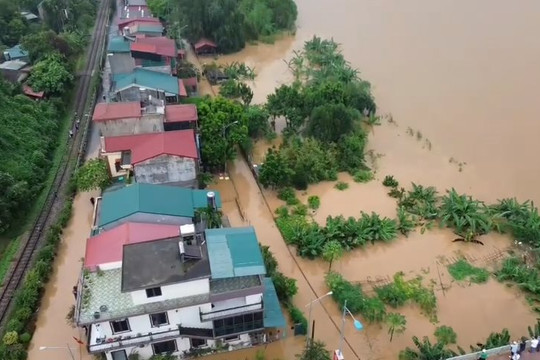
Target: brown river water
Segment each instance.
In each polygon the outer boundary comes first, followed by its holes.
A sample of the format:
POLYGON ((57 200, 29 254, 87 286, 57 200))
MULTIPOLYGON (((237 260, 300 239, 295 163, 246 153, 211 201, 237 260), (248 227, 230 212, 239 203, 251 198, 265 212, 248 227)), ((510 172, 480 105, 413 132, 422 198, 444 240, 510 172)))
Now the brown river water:
MULTIPOLYGON (((538 126, 534 121, 540 116, 540 102, 535 100, 540 90, 540 45, 538 41, 540 2, 532 0, 514 2, 499 0, 408 0, 339 0, 333 1, 297 0, 299 14, 297 36, 284 38, 271 45, 248 46, 243 52, 221 58, 220 62, 241 61, 255 67, 254 102, 262 103, 275 87, 291 80, 284 59, 292 58, 292 52, 314 35, 333 38, 342 45, 344 55, 371 83, 381 114, 391 114, 395 122, 374 128, 368 145, 374 155, 377 180, 367 184, 356 184, 344 173, 339 179, 348 182, 351 188, 342 192, 333 189, 333 183, 323 183, 310 187, 307 194, 298 194, 302 200, 313 194, 321 196, 321 207, 313 216, 315 221, 323 223, 327 215, 358 216, 360 211, 373 211, 386 216, 395 216, 395 205, 379 182, 385 175, 392 174, 404 185, 413 182, 435 186, 441 190, 452 187, 487 201, 509 196, 540 201, 540 188, 536 186, 540 165, 536 159, 538 126)), ((418 232, 388 245, 366 247, 348 254, 332 267, 351 281, 362 283, 369 292, 371 282, 385 281, 397 271, 404 271, 408 277, 418 275, 433 283, 437 293, 439 325, 451 325, 458 334, 458 343, 465 347, 483 339, 491 332, 506 327, 516 336, 526 334, 526 327, 537 319, 520 293, 493 280, 484 285, 456 284, 447 274, 446 265, 462 255, 478 266, 491 266, 511 244, 505 237, 492 235, 484 238, 485 246, 451 243, 453 234, 437 228, 422 235, 418 232)), ((328 291, 323 281, 328 264, 299 258, 285 245, 273 221, 272 212, 281 203, 272 192, 261 193, 245 161, 238 159, 229 166, 230 180, 218 180, 214 187, 222 192, 225 210, 233 226, 254 225, 261 243, 269 245, 279 261, 281 271, 298 280, 299 293, 295 298, 296 305, 307 310, 305 304, 328 291)), ((73 301, 71 289, 77 278, 90 225, 89 194, 78 195, 74 205, 74 218, 67 229, 51 283, 47 287, 29 356, 30 360, 68 359, 68 354, 56 351, 38 351, 39 346, 76 346, 71 337, 80 333, 65 324, 64 317, 73 301)), ((379 325, 366 326, 364 331, 356 333, 349 319, 345 329, 347 342, 344 348, 346 359, 395 359, 400 349, 411 345, 411 335, 430 336, 435 328, 413 305, 397 310, 407 317, 407 330, 389 343, 387 329, 379 325)), ((337 348, 339 340, 340 311, 330 298, 313 307, 317 338, 323 340, 329 349, 337 348)), ((289 330, 287 340, 270 344, 265 348, 268 360, 293 358, 303 345, 302 337, 294 338, 289 330)), ((212 360, 253 360, 255 349, 207 357, 212 360)), ((254 156, 260 161, 269 145, 264 142, 256 145, 254 156)), ((206 84, 201 89, 209 93, 211 88, 206 84)), ((88 359, 81 348, 81 359, 88 359)))

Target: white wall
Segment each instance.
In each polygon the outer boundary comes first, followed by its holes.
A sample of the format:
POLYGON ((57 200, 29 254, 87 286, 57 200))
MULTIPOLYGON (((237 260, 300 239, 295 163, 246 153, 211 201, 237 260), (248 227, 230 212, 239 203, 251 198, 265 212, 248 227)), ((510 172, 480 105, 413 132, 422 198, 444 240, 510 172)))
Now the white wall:
POLYGON ((167 285, 161 287, 162 295, 150 298, 147 298, 145 289, 131 292, 133 304, 137 305, 144 304, 158 301, 162 301, 170 299, 175 299, 181 297, 186 297, 195 295, 206 294, 210 292, 209 279, 200 279, 178 284, 167 285))
POLYGON ((263 295, 262 293, 258 294, 245 296, 247 297, 245 298, 246 304, 255 304, 260 303, 263 295))

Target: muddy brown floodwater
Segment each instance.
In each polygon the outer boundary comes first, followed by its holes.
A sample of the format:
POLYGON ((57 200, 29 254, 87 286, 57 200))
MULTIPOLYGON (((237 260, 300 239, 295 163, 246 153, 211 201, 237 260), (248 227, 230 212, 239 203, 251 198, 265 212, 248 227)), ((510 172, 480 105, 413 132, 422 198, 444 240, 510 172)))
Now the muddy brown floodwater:
MULTIPOLYGON (((385 175, 393 175, 404 185, 413 182, 437 187, 441 192, 452 187, 488 202, 507 197, 540 201, 540 188, 536 185, 540 170, 540 163, 535 159, 540 147, 536 139, 540 126, 535 120, 540 117, 540 102, 535 100, 540 88, 540 45, 538 41, 540 2, 529 0, 517 4, 501 0, 446 0, 442 1, 356 0, 296 0, 299 11, 298 30, 294 39, 286 38, 273 45, 249 46, 240 53, 223 57, 218 62, 242 61, 256 69, 257 77, 253 85, 254 102, 262 103, 275 87, 291 80, 284 59, 291 59, 293 50, 301 49, 303 42, 315 35, 334 39, 341 44, 345 58, 362 71, 362 77, 371 82, 380 114, 390 114, 394 122, 385 121, 370 134, 368 147, 372 152, 377 180, 367 184, 354 184, 347 174, 340 174, 340 180, 349 182, 350 188, 342 192, 333 189, 333 183, 323 183, 313 186, 299 196, 304 202, 309 194, 321 196, 321 207, 313 217, 320 224, 329 215, 358 216, 360 211, 373 211, 389 217, 395 217, 395 203, 379 183, 385 175)), ((423 234, 415 233, 390 245, 378 245, 349 253, 334 267, 350 280, 365 283, 369 279, 386 279, 401 270, 410 275, 420 275, 436 283, 439 324, 452 326, 458 332, 458 342, 465 347, 483 339, 491 332, 507 327, 515 336, 526 334, 527 325, 535 322, 536 316, 528 307, 522 294, 491 279, 487 284, 469 286, 452 282, 445 266, 460 256, 466 256, 477 266, 492 265, 512 243, 508 238, 496 235, 484 236, 485 246, 450 243, 454 236, 448 231, 436 229, 423 234)), ((348 327, 347 338, 362 359, 393 359, 401 348, 411 344, 411 335, 431 335, 435 327, 412 306, 400 310, 408 319, 407 331, 389 344, 385 328, 369 325, 361 335, 348 327)), ((251 176, 248 168, 236 161, 231 171, 231 180, 238 185, 241 211, 236 203, 224 209, 239 219, 242 212, 264 237, 273 226, 255 188, 244 180, 251 176)), ((322 279, 328 264, 294 257, 311 287, 320 295, 327 291, 322 279)), ((256 145, 253 158, 260 162, 269 144, 263 141, 256 145)), ((272 210, 282 204, 273 193, 264 191, 272 210)), ((336 305, 324 304, 335 323, 339 318, 336 305)), ((334 349, 335 341, 327 336, 328 331, 318 336, 334 349)), ((326 315, 319 313, 317 319, 326 315)))

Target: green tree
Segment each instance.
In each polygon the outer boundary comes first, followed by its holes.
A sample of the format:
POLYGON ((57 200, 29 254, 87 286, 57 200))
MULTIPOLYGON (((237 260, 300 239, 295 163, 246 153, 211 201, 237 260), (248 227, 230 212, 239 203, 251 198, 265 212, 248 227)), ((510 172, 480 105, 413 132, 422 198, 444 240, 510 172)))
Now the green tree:
POLYGON ((225 162, 234 159, 236 153, 236 146, 245 143, 248 138, 248 129, 246 116, 241 105, 233 101, 221 97, 211 98, 207 97, 198 104, 199 123, 200 127, 202 160, 205 165, 214 170, 223 169, 225 162))
POLYGON ((76 171, 75 177, 77 188, 81 191, 87 191, 95 189, 103 189, 110 184, 111 180, 109 170, 107 164, 105 160, 100 158, 96 158, 88 161, 76 171))
POLYGON ((406 322, 407 324, 406 318, 402 314, 396 313, 389 313, 386 317, 385 321, 388 327, 388 333, 390 337, 390 343, 393 339, 394 334, 399 334, 403 333, 406 329, 406 322))
POLYGON ((153 15, 162 19, 166 18, 166 15, 168 15, 168 11, 170 7, 169 2, 169 0, 148 0, 147 3, 149 9, 153 15))
POLYGON ((294 131, 298 130, 303 125, 304 121, 307 116, 304 112, 304 99, 301 93, 300 88, 296 83, 292 85, 283 85, 276 89, 273 94, 268 95, 266 106, 271 116, 276 117, 284 116, 288 128, 294 131))
POLYGON ((457 341, 457 335, 453 329, 452 327, 447 326, 443 325, 436 328, 434 334, 438 342, 447 345, 451 344, 455 344, 457 341))
POLYGON ((249 136, 255 139, 272 134, 272 130, 270 127, 269 120, 270 116, 266 108, 262 106, 258 105, 251 105, 245 108, 245 113, 247 118, 248 128, 248 132, 249 136))
POLYGON ((261 165, 259 175, 259 180, 264 187, 270 187, 276 189, 284 187, 290 184, 293 173, 292 169, 290 169, 286 160, 279 150, 272 148, 270 148, 267 153, 263 164, 261 165))
POLYGON ((227 98, 232 99, 237 99, 243 102, 244 106, 248 106, 250 104, 253 97, 253 93, 250 87, 244 83, 237 81, 233 79, 230 79, 221 85, 220 90, 220 95, 227 98))
POLYGON ((354 125, 354 121, 358 114, 354 111, 343 104, 325 104, 314 108, 309 119, 307 128, 308 134, 323 142, 337 142, 342 136, 352 132, 354 125))
POLYGON ((301 354, 297 354, 296 357, 299 360, 331 360, 330 354, 328 350, 326 350, 326 346, 323 342, 317 341, 309 341, 304 349, 301 354))
POLYGON ((206 227, 211 229, 218 228, 222 227, 222 216, 223 216, 222 212, 209 206, 205 208, 200 208, 196 210, 196 215, 201 221, 205 221, 206 227))
POLYGON ((33 88, 38 91, 44 91, 49 94, 60 94, 64 92, 66 88, 73 80, 73 75, 68 70, 62 58, 58 55, 50 55, 38 62, 33 68, 30 76, 29 81, 33 88))
POLYGON ((333 261, 337 260, 343 256, 343 249, 341 245, 338 241, 334 240, 331 240, 324 244, 322 251, 322 255, 323 259, 329 263, 329 267, 328 272, 329 270, 330 272, 333 261))

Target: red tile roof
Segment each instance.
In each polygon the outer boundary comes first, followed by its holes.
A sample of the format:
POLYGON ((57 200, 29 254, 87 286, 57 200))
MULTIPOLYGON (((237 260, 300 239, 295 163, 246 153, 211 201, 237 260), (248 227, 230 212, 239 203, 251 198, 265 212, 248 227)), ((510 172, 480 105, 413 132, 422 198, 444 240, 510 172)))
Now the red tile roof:
POLYGON ((160 37, 137 37, 135 43, 131 43, 131 50, 136 51, 147 52, 169 57, 173 58, 177 56, 176 45, 174 40, 162 36, 160 37))
POLYGON ((217 45, 212 41, 208 39, 202 38, 194 45, 195 50, 199 50, 204 47, 210 47, 217 48, 217 45))
POLYGON ((114 102, 112 103, 98 103, 95 107, 93 117, 93 121, 102 121, 118 119, 133 118, 141 118, 141 109, 140 102, 114 102))
POLYGON ((189 130, 171 131, 166 132, 110 137, 105 137, 105 152, 112 152, 131 151, 131 164, 136 164, 155 157, 166 154, 181 157, 186 157, 196 159, 198 158, 197 148, 195 142, 195 138, 194 131, 190 129, 189 130))
POLYGON ((183 104, 179 105, 167 105, 165 108, 165 122, 184 122, 197 121, 198 119, 197 107, 193 104, 183 104))
POLYGON ((84 260, 84 267, 90 270, 96 270, 98 265, 122 261, 123 255, 123 245, 151 241, 173 237, 180 235, 180 228, 176 225, 170 225, 143 223, 136 223, 128 222, 91 238, 87 239, 86 248, 86 252, 84 260))
POLYGON ((40 99, 44 97, 44 91, 40 91, 38 92, 34 91, 31 87, 27 85, 23 85, 23 93, 28 96, 36 98, 40 98, 40 99))

